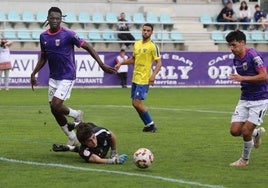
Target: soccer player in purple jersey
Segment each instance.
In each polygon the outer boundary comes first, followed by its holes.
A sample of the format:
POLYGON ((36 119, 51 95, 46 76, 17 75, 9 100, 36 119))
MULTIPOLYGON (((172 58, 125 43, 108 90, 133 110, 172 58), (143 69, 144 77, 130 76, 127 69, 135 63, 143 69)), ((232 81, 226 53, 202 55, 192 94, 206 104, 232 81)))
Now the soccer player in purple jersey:
POLYGON ((115 69, 103 63, 98 55, 92 47, 82 39, 77 36, 75 32, 72 31, 65 28, 61 27, 62 17, 63 17, 62 12, 58 7, 51 7, 48 11, 47 21, 44 23, 48 23, 50 28, 44 32, 40 35, 41 57, 38 62, 31 75, 31 81, 33 91, 34 87, 38 85, 35 75, 42 69, 46 62, 48 62, 50 71, 49 82, 48 97, 50 105, 51 111, 62 130, 69 138, 68 145, 76 145, 78 142, 74 131, 69 131, 67 127, 67 121, 66 116, 73 117, 76 122, 82 121, 83 112, 79 110, 75 110, 71 108, 64 106, 63 102, 70 97, 71 91, 75 81, 76 77, 76 68, 74 56, 74 46, 80 47, 86 50, 96 61, 102 69, 104 71, 108 73, 116 73, 115 69))
POLYGON ((244 33, 238 30, 230 32, 226 37, 226 40, 232 52, 235 56, 233 62, 236 69, 237 74, 231 74, 230 79, 241 83, 241 96, 234 113, 232 117, 230 132, 232 136, 242 136, 244 142, 242 151, 242 155, 240 159, 230 164, 230 166, 245 166, 249 164, 249 160, 251 151, 253 147, 258 148, 261 143, 261 137, 265 130, 263 127, 257 128, 259 126, 263 123, 263 118, 265 115, 268 104, 268 79, 267 70, 262 58, 260 54, 254 49, 250 48, 246 48, 246 37, 244 33))

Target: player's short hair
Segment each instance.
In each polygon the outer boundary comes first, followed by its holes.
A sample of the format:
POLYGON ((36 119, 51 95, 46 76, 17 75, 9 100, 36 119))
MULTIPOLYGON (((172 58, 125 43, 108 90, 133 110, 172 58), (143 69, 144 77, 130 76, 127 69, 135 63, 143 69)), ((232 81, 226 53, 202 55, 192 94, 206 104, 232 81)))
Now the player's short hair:
POLYGON ((52 7, 48 10, 48 14, 49 16, 51 12, 55 12, 60 13, 61 16, 62 14, 62 12, 60 8, 56 7, 52 7))
POLYGON ((239 30, 234 30, 236 31, 231 31, 226 37, 226 41, 229 43, 235 41, 239 41, 237 42, 245 41, 246 43, 246 36, 243 32, 239 30))
POLYGON ((151 28, 153 32, 153 25, 149 23, 145 23, 143 26, 143 27, 146 26, 151 28))
POLYGON ((257 3, 255 6, 255 8, 259 8, 260 7, 257 3))
POLYGON ((78 139, 80 143, 85 143, 88 139, 89 138, 94 134, 93 129, 94 124, 92 123, 82 123, 82 122, 78 124, 76 128, 77 130, 76 134, 77 138, 78 139))

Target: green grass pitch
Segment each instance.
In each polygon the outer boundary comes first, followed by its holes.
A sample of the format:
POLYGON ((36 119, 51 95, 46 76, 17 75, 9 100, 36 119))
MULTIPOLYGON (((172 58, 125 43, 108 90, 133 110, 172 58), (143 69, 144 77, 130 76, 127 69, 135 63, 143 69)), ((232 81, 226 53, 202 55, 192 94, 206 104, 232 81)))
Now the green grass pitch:
MULTIPOLYGON (((151 114, 158 127, 158 134, 141 133, 143 126, 137 114, 131 106, 129 95, 129 89, 80 89, 74 88, 71 99, 66 101, 66 105, 83 110, 85 114, 84 119, 105 127, 113 131, 117 136, 119 152, 128 154, 129 158, 124 165, 101 165, 84 163, 76 153, 57 153, 50 151, 52 143, 66 143, 67 139, 56 123, 50 112, 47 100, 47 89, 37 88, 34 93, 29 89, 12 89, 8 92, 0 90, 0 187, 4 188, 21 187, 54 187, 58 188, 65 187, 126 188, 145 187, 152 188, 224 187, 236 187, 251 188, 266 187, 268 182, 268 171, 267 167, 268 159, 268 135, 263 135, 263 145, 258 149, 253 149, 249 166, 240 168, 229 167, 229 163, 238 159, 241 153, 242 139, 229 136, 229 124, 231 116, 240 94, 239 88, 178 88, 174 89, 154 88, 150 89, 147 99, 145 103, 149 108, 151 114), (141 147, 146 147, 153 151, 155 158, 153 165, 149 168, 144 170, 139 169, 134 165, 132 156, 135 150, 141 147)), ((265 118, 264 128, 268 120, 265 118)))

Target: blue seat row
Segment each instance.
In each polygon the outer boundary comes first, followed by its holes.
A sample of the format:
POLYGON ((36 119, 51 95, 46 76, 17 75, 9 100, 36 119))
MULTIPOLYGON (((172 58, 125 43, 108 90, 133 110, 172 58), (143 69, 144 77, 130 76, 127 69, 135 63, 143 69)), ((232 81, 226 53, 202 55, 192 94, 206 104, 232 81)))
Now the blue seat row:
MULTIPOLYGON (((263 32, 258 30, 254 30, 252 31, 242 31, 244 32, 246 36, 247 42, 251 43, 254 42, 268 42, 268 31, 263 32)), ((217 30, 215 30, 211 32, 211 39, 217 42, 222 43, 220 42, 225 42, 225 38, 230 31, 225 31, 225 32, 217 30)))
MULTIPOLYGON (((92 29, 88 31, 80 29, 79 29, 75 31, 79 37, 80 37, 86 40, 101 41, 105 40, 108 41, 115 41, 119 40, 116 32, 110 29, 106 29, 101 31, 96 29, 92 29)), ((12 28, 6 28, 3 32, 3 37, 5 37, 11 40, 38 40, 40 35, 40 33, 44 31, 39 28, 34 29, 30 30, 26 28, 20 28, 16 30, 12 28)), ((181 42, 184 41, 183 37, 180 31, 178 30, 173 30, 169 33, 166 29, 161 31, 156 31, 152 36, 152 40, 159 41, 177 41, 181 42)), ((131 32, 137 41, 138 40, 142 38, 141 31, 139 30, 132 30, 131 32)))
MULTIPOLYGON (((64 16, 64 21, 70 23, 78 22, 83 23, 93 22, 94 23, 102 23, 104 22, 113 23, 117 22, 118 18, 116 14, 112 12, 107 12, 104 16, 101 12, 97 12, 90 14, 86 12, 81 12, 78 14, 73 13, 75 12, 67 12, 65 18, 64 16)), ((44 22, 47 18, 47 13, 45 12, 38 12, 35 14, 31 11, 25 11, 20 14, 19 12, 15 11, 9 11, 6 15, 5 12, 0 11, 0 21, 2 22, 6 21, 11 22, 17 22, 21 21, 26 22, 44 22)), ((130 22, 141 23, 150 22, 148 23, 153 23, 172 24, 172 22, 171 18, 168 14, 164 13, 162 14, 158 17, 155 13, 150 12, 145 15, 145 16, 141 13, 134 13, 132 16, 126 13, 126 19, 130 22)))

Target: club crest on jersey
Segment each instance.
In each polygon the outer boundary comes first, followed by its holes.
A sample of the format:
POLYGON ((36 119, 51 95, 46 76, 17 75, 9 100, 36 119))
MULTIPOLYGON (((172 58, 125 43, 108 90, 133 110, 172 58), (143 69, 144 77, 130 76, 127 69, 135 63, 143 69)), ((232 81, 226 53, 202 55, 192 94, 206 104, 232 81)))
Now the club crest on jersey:
POLYGON ((146 53, 147 51, 147 49, 143 49, 143 53, 146 53))
POLYGON ((244 62, 242 65, 244 71, 245 69, 245 72, 248 68, 247 62, 244 62))
POLYGON ((55 42, 55 44, 56 46, 60 46, 60 39, 56 39, 55 42))
POLYGON ((87 157, 90 156, 90 151, 86 150, 84 150, 83 154, 85 154, 83 155, 87 157))

